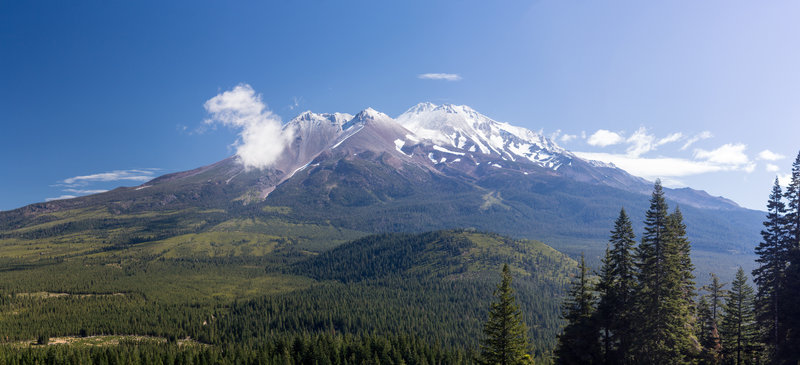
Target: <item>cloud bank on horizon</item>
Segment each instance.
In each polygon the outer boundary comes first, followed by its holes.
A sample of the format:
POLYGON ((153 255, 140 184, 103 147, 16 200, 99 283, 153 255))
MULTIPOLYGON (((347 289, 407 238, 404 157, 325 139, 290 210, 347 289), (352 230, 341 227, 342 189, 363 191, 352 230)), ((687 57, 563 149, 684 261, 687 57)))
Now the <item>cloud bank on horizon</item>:
POLYGON ((204 122, 210 124, 218 123, 232 128, 239 129, 239 139, 233 144, 236 148, 236 155, 245 168, 252 168, 263 169, 273 164, 293 138, 293 130, 282 130, 282 122, 280 117, 270 111, 263 102, 260 94, 256 94, 253 88, 248 84, 242 83, 228 91, 223 92, 206 101, 204 107, 211 117, 204 122))
POLYGON ((612 163, 634 175, 653 180, 659 177, 667 186, 678 187, 686 186, 680 178, 690 176, 725 171, 754 172, 759 162, 764 162, 764 169, 768 172, 780 172, 780 167, 773 163, 786 157, 766 149, 751 157, 747 152, 747 145, 743 143, 726 143, 714 149, 695 148, 689 157, 675 157, 700 141, 712 138, 713 134, 708 130, 690 136, 679 131, 660 138, 648 132, 645 127, 641 127, 627 138, 624 132, 599 129, 590 135, 582 134, 585 144, 601 151, 574 151, 577 156, 586 159, 612 163), (683 143, 675 151, 663 152, 657 156, 647 155, 665 145, 683 143), (625 152, 608 152, 602 150, 614 146, 624 146, 625 152))

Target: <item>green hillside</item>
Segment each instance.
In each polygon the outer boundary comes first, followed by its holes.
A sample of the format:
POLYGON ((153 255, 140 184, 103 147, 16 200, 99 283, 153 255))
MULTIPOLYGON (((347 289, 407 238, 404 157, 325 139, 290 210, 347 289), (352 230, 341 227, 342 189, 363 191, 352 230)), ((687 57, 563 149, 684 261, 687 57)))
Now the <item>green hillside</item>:
MULTIPOLYGON (((260 219, 228 219, 212 225, 204 232, 183 234, 147 242, 130 241, 124 245, 103 243, 103 238, 89 234, 97 229, 76 233, 72 241, 56 243, 20 235, 66 223, 50 222, 29 231, 10 232, 3 240, 0 250, 0 329, 8 344, 31 341, 44 334, 52 338, 84 335, 129 335, 168 338, 191 338, 213 347, 229 344, 263 344, 274 339, 305 335, 408 336, 456 351, 476 348, 493 290, 498 281, 501 264, 510 263, 516 276, 515 284, 539 358, 550 352, 560 325, 559 304, 576 262, 540 242, 512 239, 498 235, 459 230, 416 234, 384 234, 364 237, 339 244, 361 233, 317 225, 300 225, 260 219), (296 234, 290 237, 262 232, 280 232, 279 227, 296 234), (325 251, 319 247, 328 245, 337 247, 325 251), (71 246, 71 250, 59 250, 60 245, 71 246), (325 236, 331 237, 324 245, 320 243, 325 236)), ((100 212, 85 212, 98 221, 113 225, 115 219, 100 212)))

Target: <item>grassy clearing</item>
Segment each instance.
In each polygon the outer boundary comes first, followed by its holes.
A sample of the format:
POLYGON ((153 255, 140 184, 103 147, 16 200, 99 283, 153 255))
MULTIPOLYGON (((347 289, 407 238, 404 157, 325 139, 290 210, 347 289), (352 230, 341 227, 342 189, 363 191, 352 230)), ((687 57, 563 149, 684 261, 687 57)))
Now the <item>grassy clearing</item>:
MULTIPOLYGON (((17 341, 12 344, 18 347, 36 346, 38 347, 64 345, 75 346, 116 346, 123 342, 138 342, 167 343, 169 339, 161 337, 140 335, 95 335, 86 337, 74 336, 62 336, 49 338, 46 345, 37 344, 36 340, 17 341)), ((185 338, 176 340, 177 346, 209 346, 209 345, 201 343, 190 338, 185 338)))

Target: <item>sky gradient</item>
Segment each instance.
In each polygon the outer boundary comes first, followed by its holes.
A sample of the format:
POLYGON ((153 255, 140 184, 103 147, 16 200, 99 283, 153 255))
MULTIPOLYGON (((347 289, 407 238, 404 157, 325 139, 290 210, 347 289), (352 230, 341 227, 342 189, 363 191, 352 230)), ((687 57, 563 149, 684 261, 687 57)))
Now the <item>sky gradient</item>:
POLYGON ((240 84, 251 85, 272 112, 284 122, 303 111, 356 113, 368 106, 395 117, 418 102, 465 104, 492 118, 551 135, 560 145, 585 157, 611 161, 637 175, 662 178, 667 186, 687 186, 730 198, 744 206, 762 210, 775 177, 787 174, 800 148, 800 21, 800 3, 729 1, 677 2, 605 1, 453 1, 354 2, 314 1, 233 2, 207 1, 165 2, 82 1, 77 3, 0 1, 0 169, 0 211, 52 198, 83 195, 119 186, 133 186, 158 175, 209 164, 232 155, 237 129, 203 123, 209 116, 203 104, 217 95, 240 84))

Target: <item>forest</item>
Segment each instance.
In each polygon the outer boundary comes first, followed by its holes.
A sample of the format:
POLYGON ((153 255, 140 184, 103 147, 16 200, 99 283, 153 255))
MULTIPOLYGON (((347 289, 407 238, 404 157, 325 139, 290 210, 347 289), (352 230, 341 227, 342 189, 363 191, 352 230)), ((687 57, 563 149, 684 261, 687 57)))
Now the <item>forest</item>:
MULTIPOLYGON (((748 273, 740 268, 731 284, 710 273, 709 285, 698 286, 686 228, 681 208, 669 209, 660 182, 655 184, 638 238, 628 211, 622 208, 613 224, 605 253, 597 270, 591 271, 582 256, 578 262, 542 243, 467 229, 417 233, 386 233, 351 239, 330 249, 311 251, 327 228, 315 227, 306 242, 230 231, 252 223, 230 223, 213 211, 204 224, 234 225, 230 230, 183 237, 217 254, 207 255, 170 238, 146 237, 140 242, 131 237, 117 249, 89 250, 78 255, 49 258, 3 259, 0 281, 0 363, 197 364, 725 364, 793 364, 800 356, 800 310, 796 305, 800 289, 800 155, 793 165, 791 181, 785 189, 776 181, 769 197, 755 271, 748 273)), ((69 231, 75 227, 53 226, 49 229, 69 231)), ((338 240, 351 233, 338 232, 338 240)))
POLYGON ((562 307, 562 316, 568 321, 560 335, 555 354, 555 363, 562 364, 794 364, 800 359, 800 268, 800 154, 792 165, 792 178, 784 192, 777 178, 768 200, 762 240, 756 248, 758 267, 751 273, 757 289, 748 283, 748 276, 741 267, 728 288, 712 272, 710 284, 696 288, 690 255, 690 249, 680 209, 669 212, 659 181, 655 185, 640 242, 637 246, 630 219, 622 208, 611 233, 604 260, 596 275, 591 275, 582 258, 578 274, 562 307))

